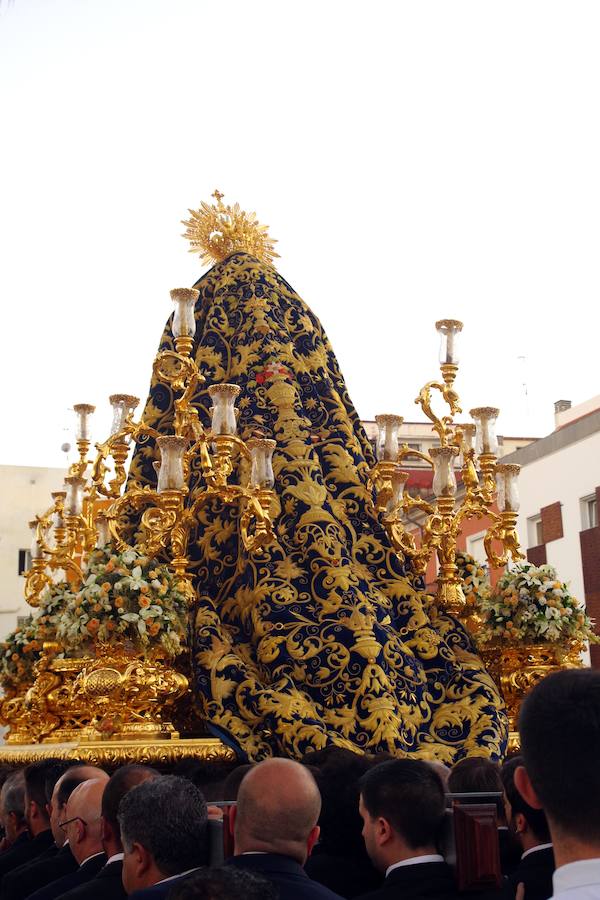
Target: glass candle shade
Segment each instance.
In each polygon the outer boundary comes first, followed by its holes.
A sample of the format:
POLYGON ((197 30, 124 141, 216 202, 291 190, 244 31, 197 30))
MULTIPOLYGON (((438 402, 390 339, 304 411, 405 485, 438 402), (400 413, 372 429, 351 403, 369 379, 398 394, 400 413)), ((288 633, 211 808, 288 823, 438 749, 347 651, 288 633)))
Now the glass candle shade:
POLYGON ((378 461, 397 461, 399 452, 399 430, 404 418, 393 414, 381 414, 375 416, 378 432, 376 447, 376 453, 378 461))
POLYGON ((213 435, 235 435, 237 431, 237 422, 235 406, 235 401, 241 390, 237 385, 231 384, 220 384, 211 386, 207 389, 212 402, 212 415, 211 428, 213 435))
POLYGON ((52 523, 54 528, 64 528, 64 520, 61 512, 57 510, 53 513, 52 518, 52 523))
POLYGON ((272 456, 276 443, 274 440, 263 438, 253 438, 248 441, 247 445, 251 455, 251 468, 250 483, 251 487, 264 489, 273 487, 275 482, 272 464, 272 456))
MULTIPOLYGON (((140 399, 132 395, 122 394, 115 394, 108 397, 113 411, 113 417, 110 434, 113 436, 123 430, 127 417, 131 415, 137 407, 140 399)), ((131 440, 129 435, 123 438, 124 442, 128 444, 131 440)))
POLYGON ((429 451, 433 464, 434 471, 433 480, 433 492, 437 498, 456 495, 457 484, 454 469, 454 460, 458 452, 457 448, 449 446, 447 447, 434 447, 429 451))
POLYGON ((172 326, 172 333, 174 338, 183 337, 193 337, 196 330, 195 309, 195 305, 199 295, 199 290, 191 288, 182 288, 170 290, 170 295, 175 305, 175 311, 173 315, 172 326))
POLYGON ((83 495, 84 479, 78 476, 66 476, 65 483, 66 496, 64 506, 66 516, 76 516, 81 515, 83 507, 83 495))
POLYGON ((74 405, 73 409, 76 414, 77 419, 76 432, 76 441, 90 441, 90 430, 89 425, 91 416, 95 410, 95 406, 88 404, 83 403, 74 405))
POLYGON ((183 464, 183 456, 188 442, 186 438, 179 437, 172 435, 168 435, 157 438, 157 442, 161 455, 160 469, 158 471, 158 480, 157 489, 158 493, 168 490, 183 490, 185 486, 183 464))
POLYGON ((63 491, 55 491, 50 493, 54 502, 58 507, 52 515, 52 523, 54 528, 60 528, 64 527, 64 521, 62 511, 64 507, 64 501, 67 494, 63 491))
POLYGON ((462 440, 459 455, 457 460, 457 464, 460 468, 464 465, 465 459, 470 451, 475 449, 476 427, 472 422, 459 426, 462 433, 462 440))
POLYGON ((498 444, 495 431, 496 421, 499 414, 499 409, 491 407, 481 407, 470 410, 470 415, 474 419, 476 428, 476 455, 487 454, 497 455, 498 449, 498 444))
POLYGON ((110 541, 110 531, 107 517, 103 514, 99 513, 96 519, 97 538, 96 543, 96 549, 104 549, 110 541))
POLYGON ((510 511, 511 512, 518 512, 520 507, 520 501, 518 489, 518 478, 520 471, 520 466, 516 464, 497 464, 495 470, 497 490, 497 504, 500 512, 510 511))
POLYGON ((459 362, 459 355, 457 349, 457 336, 462 331, 463 323, 457 320, 451 319, 446 319, 437 321, 435 326, 440 336, 440 343, 439 360, 440 364, 450 364, 457 365, 459 362))
POLYGON ((28 523, 31 530, 30 554, 32 560, 41 559, 43 556, 43 551, 37 539, 37 521, 33 520, 28 523))
POLYGON ((405 486, 409 476, 408 472, 401 471, 394 473, 391 480, 392 486, 392 494, 386 508, 386 513, 390 514, 402 504, 405 486))

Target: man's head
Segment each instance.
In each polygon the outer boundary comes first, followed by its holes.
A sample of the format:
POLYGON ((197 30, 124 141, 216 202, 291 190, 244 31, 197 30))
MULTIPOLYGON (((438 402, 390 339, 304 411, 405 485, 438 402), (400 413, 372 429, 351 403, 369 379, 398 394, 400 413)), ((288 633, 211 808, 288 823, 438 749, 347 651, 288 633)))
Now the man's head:
POLYGON ((382 763, 373 767, 360 780, 360 799, 359 810, 363 819, 363 835, 368 855, 375 866, 383 871, 396 862, 416 856, 436 853, 436 842, 444 819, 445 809, 445 797, 441 781, 437 773, 424 761, 402 759, 382 763))
POLYGON ((164 879, 203 865, 207 859, 207 810, 204 798, 199 789, 185 779, 175 776, 161 776, 138 785, 125 794, 119 805, 118 817, 124 853, 123 884, 127 893, 148 887, 164 879))
POLYGON ((543 810, 533 808, 525 801, 515 785, 514 778, 516 769, 523 765, 523 757, 515 757, 505 763, 501 770, 501 775, 504 788, 504 796, 506 819, 510 829, 516 836, 524 851, 550 841, 550 834, 546 817, 543 810))
POLYGON ((56 782, 48 805, 50 817, 50 826, 56 845, 62 847, 66 839, 66 834, 60 823, 67 821, 67 803, 72 793, 79 785, 88 780, 108 780, 108 775, 101 769, 88 765, 78 764, 67 769, 56 782))
POLYGON ((160 777, 156 770, 148 766, 132 764, 123 766, 116 771, 107 783, 102 797, 101 822, 101 834, 103 847, 109 858, 123 850, 118 819, 119 805, 122 799, 131 789, 147 780, 160 777))
POLYGON ((85 781, 76 787, 72 792, 67 802, 66 809, 66 818, 62 825, 66 837, 69 841, 69 846, 76 860, 80 864, 89 857, 102 852, 101 833, 101 809, 102 795, 107 782, 106 778, 85 781))
POLYGON ((586 858, 589 851, 582 849, 580 854, 575 845, 588 848, 592 855, 600 855, 600 778, 600 671, 582 670, 562 671, 544 678, 526 697, 520 713, 519 727, 524 768, 516 768, 515 777, 517 788, 530 806, 544 809, 549 823, 558 863, 561 853, 561 844, 572 845, 571 859, 586 858))
POLYGON ((251 851, 270 852, 288 856, 303 865, 319 835, 318 821, 321 805, 319 790, 312 774, 301 764, 286 759, 269 759, 255 766, 245 775, 239 789, 234 825, 235 855, 251 851))
POLYGON ((23 772, 20 771, 10 775, 5 781, 0 792, 0 819, 4 828, 7 840, 12 844, 20 834, 28 827, 25 819, 25 782, 23 772))
MULTIPOLYGON (((467 757, 454 765, 449 774, 447 784, 448 790, 453 793, 464 793, 503 794, 503 786, 499 765, 486 758, 480 757, 467 757)), ((505 813, 503 801, 499 798, 496 804, 499 824, 505 825, 505 813)))
POLYGON ((47 780, 57 780, 64 770, 64 762, 58 759, 47 759, 32 763, 24 768, 25 788, 25 815, 29 831, 32 837, 36 837, 41 832, 49 829, 50 825, 47 803, 46 784, 47 780))

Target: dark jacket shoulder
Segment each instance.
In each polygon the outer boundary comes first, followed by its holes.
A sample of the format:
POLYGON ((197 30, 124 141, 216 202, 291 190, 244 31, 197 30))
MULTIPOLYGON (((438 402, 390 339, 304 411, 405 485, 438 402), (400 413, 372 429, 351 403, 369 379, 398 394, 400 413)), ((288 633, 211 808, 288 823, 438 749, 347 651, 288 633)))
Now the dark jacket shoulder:
POLYGON ((359 900, 392 900, 396 898, 404 900, 454 900, 457 896, 457 890, 453 871, 445 861, 433 861, 397 867, 391 871, 380 888, 362 896, 359 900))
POLYGON ((226 861, 226 865, 231 865, 261 874, 279 888, 280 900, 341 900, 340 895, 335 893, 323 885, 311 879, 300 864, 289 857, 278 854, 264 853, 250 853, 232 857, 226 861))
POLYGON ((549 847, 528 853, 520 862, 517 868, 508 880, 504 896, 508 898, 515 898, 519 883, 523 883, 525 887, 525 895, 528 900, 548 900, 553 894, 552 878, 555 867, 553 848, 549 847))
POLYGON ((20 866, 28 863, 49 848, 54 842, 52 831, 48 829, 31 838, 26 835, 20 836, 12 847, 0 855, 0 877, 20 866))
POLYGON ((128 896, 128 900, 160 900, 167 897, 171 889, 180 882, 194 873, 190 872, 158 883, 147 888, 138 890, 133 892, 128 896))
POLYGON ((106 855, 102 853, 94 856, 81 865, 75 870, 53 881, 31 894, 29 900, 54 900, 81 884, 94 877, 106 862, 106 855))
POLYGON ((50 853, 51 847, 42 853, 32 861, 13 870, 3 877, 0 884, 0 897, 4 900, 22 900, 44 886, 68 873, 77 869, 77 863, 70 850, 69 845, 65 845, 58 850, 54 845, 54 852, 50 853))
POLYGON ((122 860, 116 860, 103 866, 95 876, 86 882, 61 895, 60 900, 105 900, 123 900, 127 896, 122 883, 122 871, 123 865, 122 860))

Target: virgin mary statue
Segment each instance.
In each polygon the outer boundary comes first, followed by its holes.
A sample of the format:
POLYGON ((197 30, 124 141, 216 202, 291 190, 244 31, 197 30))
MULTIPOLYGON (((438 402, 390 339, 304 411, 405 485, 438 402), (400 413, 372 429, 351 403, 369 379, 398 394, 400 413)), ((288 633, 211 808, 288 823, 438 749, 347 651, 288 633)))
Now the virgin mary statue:
MULTIPOLYGON (((368 475, 376 459, 351 400, 333 350, 318 319, 273 266, 274 250, 264 228, 237 206, 224 206, 217 191, 215 206, 203 205, 186 224, 193 245, 218 262, 197 281, 196 330, 193 355, 206 380, 198 389, 193 403, 206 422, 211 404, 207 386, 227 382, 240 386, 238 431, 243 440, 258 432, 277 441, 273 460, 278 504, 273 543, 254 553, 245 550, 239 534, 239 510, 216 501, 202 509, 190 549, 196 597, 189 622, 193 691, 197 708, 211 730, 252 761, 274 754, 296 757, 331 744, 369 753, 383 752, 451 762, 467 755, 501 757, 506 739, 506 721, 498 692, 461 624, 437 608, 406 561, 393 549, 376 511, 368 475)), ((153 382, 143 418, 162 433, 173 432, 174 400, 170 387, 153 382)), ((152 438, 137 444, 130 477, 138 485, 155 484, 158 452, 152 438)), ((159 349, 173 348, 170 327, 166 327, 159 349)), ((200 487, 201 471, 190 482, 191 493, 200 487)))

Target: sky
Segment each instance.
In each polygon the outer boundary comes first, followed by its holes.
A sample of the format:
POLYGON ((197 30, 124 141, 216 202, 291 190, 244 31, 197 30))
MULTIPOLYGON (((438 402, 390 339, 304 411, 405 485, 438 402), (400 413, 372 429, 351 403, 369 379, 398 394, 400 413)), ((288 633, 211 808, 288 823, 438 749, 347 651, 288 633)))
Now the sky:
POLYGON ((461 367, 456 384, 464 409, 488 404, 501 408, 498 430, 504 435, 540 436, 552 430, 554 400, 580 402, 600 393, 598 356, 600 200, 600 4, 595 2, 338 0, 220 0, 0 0, 0 294, 3 308, 0 362, 3 419, 0 464, 62 466, 61 444, 69 440, 73 402, 96 403, 94 438, 103 440, 109 426, 108 395, 117 391, 147 396, 153 357, 171 306, 169 289, 191 285, 206 269, 183 241, 181 220, 217 187, 269 225, 281 256, 276 266, 320 318, 330 338, 360 417, 391 411, 419 420, 414 400, 422 383, 438 376, 436 319, 449 317, 464 320, 461 367))

